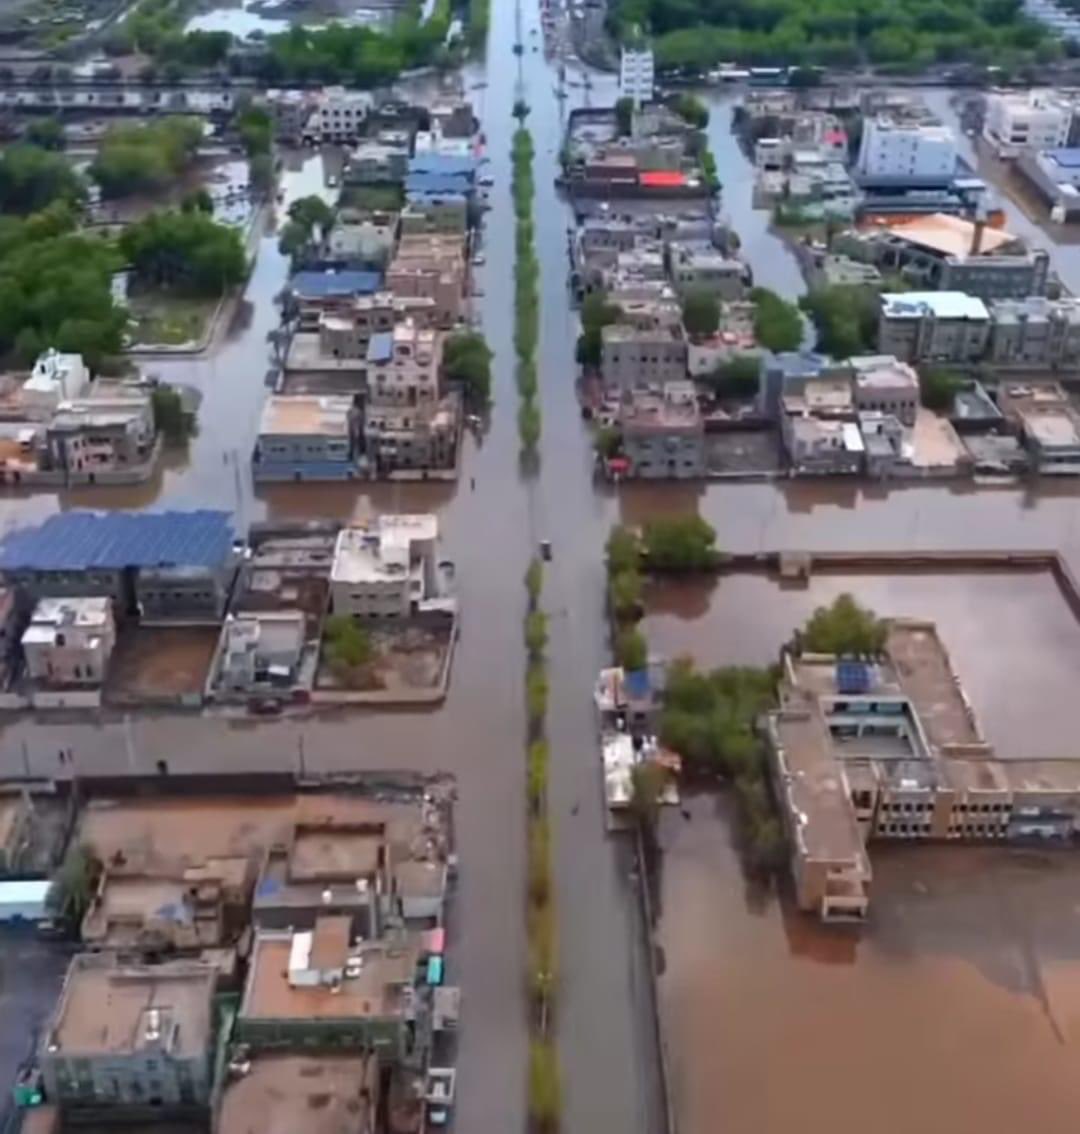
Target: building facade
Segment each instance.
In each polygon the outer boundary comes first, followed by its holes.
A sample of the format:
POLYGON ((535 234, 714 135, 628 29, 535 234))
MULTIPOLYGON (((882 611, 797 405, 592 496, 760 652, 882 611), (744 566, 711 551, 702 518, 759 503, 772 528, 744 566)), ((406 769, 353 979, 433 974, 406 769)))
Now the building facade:
POLYGON ((22 646, 28 674, 32 680, 44 685, 67 686, 98 686, 103 683, 116 640, 116 631, 112 600, 105 597, 49 598, 38 600, 29 624, 22 636, 22 646))
POLYGON ((856 169, 861 180, 933 184, 950 182, 955 175, 957 160, 956 140, 951 130, 939 124, 898 120, 887 115, 865 120, 856 169))
POLYGON ((957 292, 909 292, 882 294, 878 345, 879 353, 895 356, 900 361, 916 365, 931 363, 967 364, 979 361, 985 354, 990 334, 990 315, 980 299, 957 292))
POLYGON ((1041 296, 1032 296, 1022 300, 1000 300, 989 303, 991 326, 987 360, 995 366, 1043 369, 1073 368, 1080 364, 1080 302, 1073 297, 1051 301, 1041 296))
POLYGON ((660 394, 643 391, 631 391, 625 396, 618 416, 627 475, 649 479, 691 479, 704 477, 706 471, 704 422, 698 405, 695 387, 691 381, 667 383, 660 394))
POLYGON ((404 619, 419 612, 420 604, 436 592, 438 524, 435 515, 403 515, 383 514, 370 526, 345 528, 339 533, 331 573, 331 603, 334 613, 366 619, 404 619))
POLYGON ((854 356, 849 360, 853 377, 853 401, 857 411, 876 411, 894 417, 907 428, 914 426, 920 402, 918 375, 912 367, 890 356, 854 356))
POLYGON ((686 343, 677 329, 661 327, 643 327, 619 323, 603 327, 601 371, 605 384, 623 389, 647 386, 661 387, 670 382, 676 382, 686 377, 687 371, 686 343))
POLYGON ((984 123, 984 136, 1000 158, 1013 158, 1026 151, 1058 148, 1068 145, 1073 117, 1073 108, 1069 103, 1043 91, 1014 92, 1000 91, 988 95, 984 123))
POLYGON ((356 473, 357 442, 361 426, 361 413, 351 396, 273 395, 264 403, 258 436, 252 457, 253 476, 257 480, 347 479, 356 473))
POLYGON ((654 92, 654 53, 650 46, 637 46, 635 47, 623 47, 620 54, 619 83, 619 97, 632 99, 636 107, 651 102, 654 92))

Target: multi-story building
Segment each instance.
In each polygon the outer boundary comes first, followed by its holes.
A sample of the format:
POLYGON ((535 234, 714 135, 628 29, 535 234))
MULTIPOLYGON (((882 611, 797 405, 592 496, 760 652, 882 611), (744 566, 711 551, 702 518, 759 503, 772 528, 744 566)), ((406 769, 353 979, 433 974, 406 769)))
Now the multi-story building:
POLYGON ((370 526, 345 528, 339 533, 331 571, 331 603, 334 613, 363 618, 407 618, 419 612, 423 603, 435 595, 437 587, 438 522, 434 515, 382 514, 370 526))
POLYGON ((386 185, 403 184, 407 173, 410 155, 408 141, 406 137, 402 140, 365 140, 352 149, 342 172, 342 179, 346 185, 386 185))
POLYGON ((689 381, 667 383, 660 394, 651 391, 633 390, 624 395, 619 414, 625 473, 630 476, 652 479, 673 478, 702 478, 706 473, 704 424, 693 383, 689 381))
POLYGON ((462 317, 464 302, 464 287, 466 272, 463 237, 447 234, 417 235, 403 234, 386 272, 386 287, 399 298, 429 299, 434 303, 436 322, 448 329, 462 317))
POLYGON ((919 381, 917 373, 911 366, 887 355, 853 356, 849 361, 853 378, 853 401, 857 411, 875 411, 894 417, 907 428, 914 426, 920 402, 919 381))
POLYGON ((1015 425, 1035 467, 1042 473, 1074 475, 1080 473, 1080 419, 1067 392, 1056 382, 1011 382, 1002 384, 998 392, 999 405, 1005 417, 1015 425))
POLYGON ((659 326, 645 327, 622 323, 618 323, 603 327, 601 372, 605 384, 624 389, 646 386, 660 386, 686 378, 687 372, 687 356, 686 343, 679 329, 659 326))
POLYGON ((1068 145, 1073 118, 1073 105, 1047 91, 998 91, 988 95, 983 130, 985 137, 999 158, 1013 158, 1026 151, 1052 149, 1068 145))
POLYGON ((373 405, 368 407, 364 423, 365 451, 369 466, 376 475, 393 475, 400 472, 419 477, 436 470, 454 476, 461 425, 461 412, 459 400, 451 394, 442 398, 435 406, 399 407, 388 405, 373 405))
POLYGON ((79 598, 43 598, 38 601, 21 640, 28 675, 34 681, 45 686, 100 686, 105 679, 108 663, 116 643, 116 631, 112 600, 106 597, 83 597, 79 598))
POLYGON ((399 217, 398 212, 364 211, 346 208, 339 209, 332 228, 326 238, 325 252, 329 260, 347 264, 385 264, 392 254, 399 217))
POLYGON ((361 414, 352 396, 273 395, 264 403, 258 436, 252 457, 253 476, 256 481, 277 480, 350 479, 357 474, 357 445, 361 424, 361 414))
POLYGON ((304 612, 297 610, 278 610, 274 611, 246 612, 227 616, 222 632, 218 682, 225 691, 247 693, 263 688, 289 688, 295 683, 305 643, 306 629, 304 612))
POLYGON ((217 972, 214 964, 185 960, 148 965, 124 963, 110 955, 79 954, 71 962, 55 1013, 46 1030, 39 1060, 48 1099, 66 1112, 161 1120, 168 1116, 193 1118, 207 1113, 213 1084, 214 1000, 217 972))
POLYGON ((291 277, 288 287, 289 300, 296 312, 298 333, 317 331, 320 317, 325 313, 348 312, 356 299, 375 294, 380 288, 382 275, 374 270, 344 270, 299 271, 291 277))
POLYGON ((742 261, 725 255, 713 245, 705 243, 672 243, 668 250, 671 281, 680 290, 690 288, 705 288, 717 295, 719 299, 726 301, 741 299, 745 291, 747 276, 747 267, 742 261))
POLYGON ((99 397, 62 402, 48 424, 45 434, 45 462, 47 467, 63 470, 69 480, 93 483, 98 475, 116 474, 125 470, 135 470, 154 459, 156 432, 150 398, 140 395, 121 396, 99 397))
POLYGON ((796 475, 852 475, 862 471, 864 446, 858 425, 854 422, 807 413, 786 413, 781 420, 781 434, 791 470, 796 475))
POLYGON ((979 361, 985 355, 990 333, 990 315, 981 299, 960 292, 908 292, 882 294, 881 299, 878 346, 880 354, 889 354, 904 362, 917 365, 938 363, 967 364, 979 361))
POLYGON ((18 392, 21 411, 31 418, 46 419, 63 403, 83 396, 91 376, 80 354, 64 354, 51 349, 39 356, 35 363, 30 376, 18 392))
POLYGON ((955 176, 957 161, 956 139, 951 129, 941 124, 900 119, 885 114, 865 120, 856 171, 861 183, 875 183, 936 185, 950 183, 955 176))
POLYGON ((1051 300, 1041 296, 1030 296, 1025 299, 992 301, 989 305, 991 328, 987 361, 997 366, 1030 369, 1076 367, 1080 362, 1080 300, 1073 297, 1051 300))
POLYGON ((654 54, 650 45, 624 46, 620 54, 619 85, 619 96, 633 100, 635 105, 640 105, 651 101, 654 93, 654 54))
POLYGON ((321 315, 317 324, 317 353, 325 359, 360 359, 374 362, 391 356, 394 326, 408 321, 421 330, 434 328, 436 321, 435 304, 429 299, 400 297, 384 290, 369 296, 358 297, 334 312, 321 315))
POLYGON ((439 371, 442 353, 442 340, 438 332, 432 329, 423 329, 410 319, 395 325, 387 342, 381 337, 370 344, 389 348, 368 354, 369 365, 367 373, 368 403, 370 407, 431 407, 437 402, 439 394, 439 371))
POLYGON ((369 93, 338 87, 325 87, 307 124, 305 137, 312 141, 331 142, 345 142, 357 140, 364 132, 365 123, 372 104, 372 97, 369 93))

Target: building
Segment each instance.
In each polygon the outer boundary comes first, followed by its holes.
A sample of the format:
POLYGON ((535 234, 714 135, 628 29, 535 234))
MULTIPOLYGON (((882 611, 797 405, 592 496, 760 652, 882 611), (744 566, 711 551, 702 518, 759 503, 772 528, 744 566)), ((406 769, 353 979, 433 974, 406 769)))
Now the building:
POLYGON ((464 235, 468 227, 468 200, 463 194, 451 193, 431 196, 416 194, 410 196, 401 214, 401 234, 446 233, 464 235))
POLYGON ((1028 180, 1050 207, 1050 219, 1057 224, 1075 220, 1080 211, 1080 148, 1074 146, 1022 154, 1016 167, 1028 180))
POLYGON ((434 515, 397 515, 383 514, 369 527, 348 527, 339 532, 331 573, 331 604, 333 612, 360 618, 408 618, 420 612, 427 600, 437 597, 438 587, 437 553, 438 523, 434 515))
POLYGON ((357 457, 362 415, 353 396, 272 395, 264 404, 258 436, 252 457, 253 476, 256 481, 279 480, 349 480, 357 474, 357 457))
POLYGON ((305 132, 305 140, 324 142, 347 142, 356 140, 364 133, 365 125, 372 103, 372 96, 365 92, 346 89, 340 86, 332 86, 323 89, 314 111, 308 120, 305 132))
POLYGON ((1008 382, 998 389, 998 401, 1003 414, 1017 428, 1034 467, 1041 473, 1074 475, 1080 472, 1080 418, 1074 409, 1068 393, 1057 383, 1036 383, 1008 382))
POLYGON ((371 405, 366 411, 364 424, 365 452, 370 472, 376 476, 413 476, 420 478, 435 472, 443 474, 443 479, 452 479, 456 474, 456 464, 461 425, 461 402, 454 394, 443 396, 435 406, 401 407, 390 405, 371 405))
POLYGON ((39 525, 13 530, 0 543, 0 576, 28 599, 105 596, 113 598, 115 617, 139 616, 145 621, 219 622, 236 573, 237 557, 229 512, 215 510, 104 513, 76 510, 52 515, 39 525))
POLYGON ((1042 296, 1032 296, 1019 300, 997 300, 989 304, 991 327, 987 361, 997 366, 1027 369, 1052 369, 1073 368, 1080 364, 1080 301, 1072 297, 1052 301, 1042 296))
POLYGON ((358 144, 350 151, 342 173, 343 182, 347 185, 400 185, 405 182, 410 158, 408 138, 384 141, 366 140, 358 144))
POLYGON ((622 323, 607 325, 602 330, 602 350, 601 373, 605 384, 623 389, 646 386, 661 387, 670 382, 677 382, 687 376, 687 352, 681 329, 659 326, 645 327, 622 323))
POLYGON ((82 954, 72 959, 55 1013, 46 1030, 39 1058, 47 1098, 64 1112, 107 1113, 113 1118, 124 1112, 146 1120, 206 1114, 213 1084, 215 967, 196 961, 171 961, 152 965, 126 964, 110 956, 82 954))
POLYGON ((941 124, 903 119, 884 114, 864 120, 863 133, 855 170, 861 183, 938 185, 951 183, 955 175, 957 163, 956 139, 952 131, 941 124))
POLYGON ((157 454, 155 422, 150 398, 139 395, 99 397, 61 402, 48 424, 45 433, 45 467, 63 470, 69 483, 81 481, 93 484, 98 477, 113 478, 126 471, 133 473, 153 462, 157 454))
POLYGON ((857 422, 817 416, 811 413, 786 413, 781 420, 781 434, 791 470, 794 475, 855 475, 863 468, 864 444, 857 422))
POLYGON ((874 410, 867 410, 858 414, 858 422, 864 446, 864 464, 866 474, 872 478, 885 479, 896 474, 901 466, 910 460, 903 423, 894 415, 874 410))
POLYGON ((745 291, 747 275, 746 265, 742 261, 726 256, 712 244, 679 242, 670 244, 668 250, 671 282, 680 290, 691 288, 705 288, 724 301, 741 300, 745 291))
POLYGON ((397 212, 357 210, 345 207, 339 210, 326 241, 325 251, 328 259, 345 264, 376 264, 381 267, 388 261, 393 251, 399 216, 397 212))
POLYGON ((439 373, 442 355, 442 338, 436 330, 419 327, 411 318, 395 324, 392 331, 373 336, 369 342, 367 380, 369 407, 431 407, 437 403, 439 392, 439 373))
POLYGON ((289 299, 295 310, 298 321, 298 331, 317 331, 320 316, 325 313, 337 313, 350 307, 355 299, 373 294, 379 290, 382 282, 380 273, 368 270, 333 270, 299 271, 291 277, 288 287, 289 299))
POLYGON ((849 361, 853 378, 853 401, 857 411, 875 411, 894 417, 904 426, 914 427, 920 401, 918 374, 911 366, 887 355, 854 356, 849 361))
POLYGON ((636 107, 652 101, 654 92, 654 54, 650 45, 623 46, 620 53, 619 90, 620 97, 632 99, 636 107))
POLYGON ((850 387, 850 371, 844 364, 824 355, 807 351, 792 351, 765 355, 763 365, 758 407, 762 415, 773 421, 779 421, 784 411, 785 399, 795 396, 802 396, 808 384, 840 378, 846 378, 850 387))
POLYGON ((104 681, 109 661, 116 642, 116 630, 111 599, 106 597, 44 598, 38 601, 21 640, 28 675, 33 681, 50 686, 100 686, 104 681))
POLYGON ((431 234, 419 235, 404 233, 386 271, 386 287, 398 298, 429 299, 433 303, 435 320, 438 326, 449 329, 463 317, 466 270, 464 237, 450 234, 431 234))
POLYGON ((886 293, 881 296, 878 348, 881 354, 889 354, 904 362, 915 364, 945 363, 963 365, 979 361, 985 355, 990 333, 990 315, 981 299, 960 292, 909 292, 905 293, 886 293))
POLYGON ((1056 97, 1050 92, 1033 90, 1024 92, 1008 91, 995 91, 987 97, 983 131, 984 136, 999 158, 1013 158, 1026 151, 1054 149, 1068 145, 1073 117, 1073 106, 1068 102, 1056 97))
POLYGON ((631 390, 623 396, 618 417, 626 475, 650 479, 673 478, 702 478, 706 473, 704 424, 693 383, 689 381, 667 383, 660 394, 651 391, 631 390))
POLYGON ((218 684, 225 691, 248 693, 255 691, 292 688, 297 682, 306 639, 306 626, 304 612, 297 610, 249 612, 226 616, 222 631, 218 684))
POLYGON ((43 420, 56 411, 60 404, 81 397, 89 384, 90 374, 80 354, 65 354, 49 349, 36 360, 30 376, 21 388, 19 398, 22 410, 29 417, 43 420))

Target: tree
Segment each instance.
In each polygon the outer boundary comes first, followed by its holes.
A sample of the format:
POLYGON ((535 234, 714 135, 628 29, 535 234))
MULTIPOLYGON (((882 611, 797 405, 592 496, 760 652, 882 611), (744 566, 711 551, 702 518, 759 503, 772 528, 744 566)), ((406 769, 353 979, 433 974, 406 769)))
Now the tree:
POLYGON ((580 317, 582 331, 577 341, 576 360, 582 366, 595 367, 599 366, 602 358, 602 328, 616 322, 622 313, 618 305, 611 303, 604 292, 596 291, 588 293, 582 303, 580 317))
POLYGON ((369 663, 374 655, 370 634, 349 615, 335 615, 327 618, 324 629, 325 652, 330 669, 342 680, 354 679, 357 671, 369 663))
POLYGON ((260 193, 264 193, 273 185, 274 175, 273 158, 268 154, 256 154, 249 159, 249 177, 251 186, 260 193))
POLYGON ((461 385, 467 403, 475 407, 486 407, 491 399, 491 365, 492 353, 483 335, 478 332, 469 331, 453 334, 446 340, 443 356, 443 371, 446 378, 461 385))
POLYGON ((617 133, 622 137, 626 137, 632 135, 634 114, 634 100, 629 97, 622 97, 616 101, 614 109, 617 133))
POLYGON ((562 1110, 561 1085, 556 1047, 551 1040, 535 1038, 529 1041, 529 1055, 528 1104, 530 1121, 537 1134, 554 1134, 559 1128, 562 1110))
POLYGON ((273 119, 269 111, 261 107, 248 106, 237 116, 236 127, 245 147, 249 159, 259 155, 269 155, 272 149, 273 133, 273 119))
POLYGON ((842 593, 829 607, 818 607, 797 636, 797 644, 803 651, 834 655, 878 656, 883 652, 887 636, 887 625, 869 610, 860 606, 850 593, 842 593))
POLYGON ((321 240, 334 224, 335 212, 322 198, 316 195, 309 195, 296 200, 289 206, 288 213, 289 218, 301 225, 310 232, 317 231, 321 240))
POLYGON ((715 294, 705 287, 693 287, 685 291, 682 297, 682 309, 684 326, 688 334, 694 338, 707 338, 715 334, 719 326, 720 314, 719 302, 715 294))
POLYGON ((162 434, 169 444, 180 444, 189 437, 193 428, 193 420, 184 410, 182 399, 178 391, 171 386, 159 385, 152 390, 151 400, 155 429, 162 434))
POLYGON ((737 355, 718 366, 705 380, 717 397, 730 398, 747 398, 757 396, 760 386, 761 358, 756 355, 737 355))
POLYGON ((200 187, 185 194, 181 201, 180 207, 182 212, 188 213, 193 212, 199 212, 212 216, 214 211, 214 202, 208 190, 204 187, 200 187))
POLYGON ((932 367, 922 369, 919 374, 920 399, 923 406, 936 412, 946 412, 951 410, 956 395, 962 386, 962 380, 957 376, 947 371, 932 367))
POLYGON ((52 915, 75 928, 80 924, 91 902, 101 871, 101 864, 87 845, 73 843, 68 849, 58 870, 52 879, 46 898, 46 905, 52 915))
POLYGON ((629 529, 624 526, 616 525, 611 530, 606 545, 606 562, 609 577, 628 571, 636 572, 640 569, 642 549, 638 537, 629 529))
POLYGON ((0 212, 24 215, 40 211, 55 202, 64 202, 75 206, 82 202, 85 192, 82 181, 63 156, 29 144, 17 144, 6 148, 0 156, 0 212))
POLYGON ((541 610, 533 610, 526 616, 525 629, 525 643, 530 656, 537 659, 542 655, 548 641, 547 616, 541 610))
POLYGON ((27 143, 48 151, 59 151, 64 149, 66 142, 65 132, 62 124, 57 118, 47 117, 32 120, 25 131, 24 138, 27 143))
POLYGON ((138 277, 147 284, 191 295, 212 297, 220 295, 243 280, 246 273, 246 259, 242 238, 236 229, 216 222, 201 212, 159 211, 150 214, 126 229, 120 238, 120 246, 138 277))
POLYGON ((544 809, 548 781, 549 749, 547 741, 537 740, 529 745, 527 756, 527 792, 531 810, 535 815, 544 809))
POLYGON ((876 289, 846 285, 816 288, 801 299, 800 304, 815 324, 818 349, 837 358, 845 358, 874 349, 877 339, 879 295, 876 289))
POLYGON ((654 837, 660 806, 669 775, 668 770, 651 758, 634 766, 631 773, 632 788, 630 802, 630 809, 638 821, 644 834, 649 838, 654 837))
POLYGON ((688 92, 681 92, 673 98, 670 104, 672 109, 689 124, 700 130, 704 130, 708 126, 709 118, 709 112, 707 107, 699 98, 688 92))
POLYGON ((769 350, 777 352, 796 350, 801 345, 803 334, 803 324, 797 308, 782 299, 771 290, 756 287, 750 294, 755 305, 754 322, 755 336, 760 344, 769 350))
POLYGON ((628 671, 642 670, 647 665, 648 655, 646 639, 635 627, 626 627, 619 632, 616 641, 616 659, 618 664, 628 671))
POLYGON ((594 439, 594 449, 598 456, 604 459, 609 459, 618 455, 621 450, 622 438, 620 431, 615 425, 610 426, 601 426, 596 432, 594 439))
POLYGON ((650 570, 669 571, 692 571, 713 569, 721 558, 715 548, 715 530, 700 516, 681 516, 648 521, 645 526, 642 540, 645 560, 650 570))
POLYGON ((534 400, 524 400, 519 408, 518 419, 519 438, 526 453, 534 450, 539 440, 541 428, 541 418, 539 408, 534 400))
POLYGON ((611 608, 616 618, 621 621, 635 619, 640 616, 641 610, 643 585, 640 573, 635 569, 628 569, 611 576, 609 584, 609 600, 611 608))
POLYGON ((103 198, 112 199, 139 193, 159 191, 169 184, 193 162, 203 135, 203 126, 197 118, 172 117, 167 119, 134 126, 128 125, 111 127, 104 137, 88 173, 99 185, 103 198))

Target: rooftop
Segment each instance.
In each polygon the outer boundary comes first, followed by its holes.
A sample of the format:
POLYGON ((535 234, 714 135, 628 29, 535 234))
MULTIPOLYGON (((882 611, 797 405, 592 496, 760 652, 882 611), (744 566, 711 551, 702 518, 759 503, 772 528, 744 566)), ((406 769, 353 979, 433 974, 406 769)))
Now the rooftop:
POLYGON ((624 430, 639 432, 667 431, 699 432, 704 428, 693 382, 672 382, 665 385, 662 393, 647 391, 634 391, 624 400, 620 410, 620 423, 624 430))
POLYGON ((73 959, 47 1041, 47 1051, 74 1056, 89 1056, 126 1053, 154 1049, 179 1055, 196 1055, 210 1046, 212 1030, 212 1005, 217 971, 212 965, 194 961, 174 961, 153 965, 121 964, 110 956, 82 953, 73 959))
POLYGON ((70 626, 89 628, 96 628, 104 626, 111 620, 112 610, 112 600, 106 597, 64 597, 39 599, 32 614, 32 624, 46 625, 58 628, 70 626))
POLYGON ((371 526, 345 528, 339 533, 331 575, 332 582, 369 583, 400 578, 409 572, 412 559, 412 544, 421 542, 433 544, 438 535, 438 520, 433 514, 383 514, 371 526))
POLYGON ((314 435, 348 437, 350 433, 350 421, 353 411, 353 400, 346 396, 275 395, 268 398, 263 408, 259 431, 261 435, 314 435))
POLYGON ((1016 242, 1016 237, 1005 231, 984 224, 979 239, 979 251, 974 253, 977 223, 947 213, 934 213, 889 225, 886 230, 890 234, 946 256, 963 259, 971 255, 990 255, 1007 246, 1016 242))
POLYGON ((883 314, 889 319, 920 318, 931 315, 937 319, 983 321, 989 320, 989 314, 983 301, 976 297, 957 291, 925 292, 912 291, 901 293, 883 293, 881 297, 883 314))
POLYGON ((1080 428, 1074 415, 1067 410, 1047 409, 1032 409, 1020 413, 1019 417, 1026 435, 1038 444, 1041 449, 1075 449, 1080 447, 1080 428))
POLYGON ((849 358, 856 385, 859 389, 875 392, 895 390, 899 388, 909 391, 917 395, 919 387, 918 375, 914 368, 890 355, 868 355, 849 358))
POLYGON ((187 512, 113 512, 71 511, 54 514, 37 526, 14 530, 0 542, 0 570, 75 571, 152 567, 193 566, 212 568, 222 566, 230 553, 234 537, 230 514, 226 511, 198 510, 187 512))
POLYGON ((378 290, 382 278, 378 272, 356 270, 325 270, 323 271, 303 271, 295 273, 290 280, 289 287, 296 296, 302 299, 323 298, 335 296, 364 295, 373 293, 378 290))

